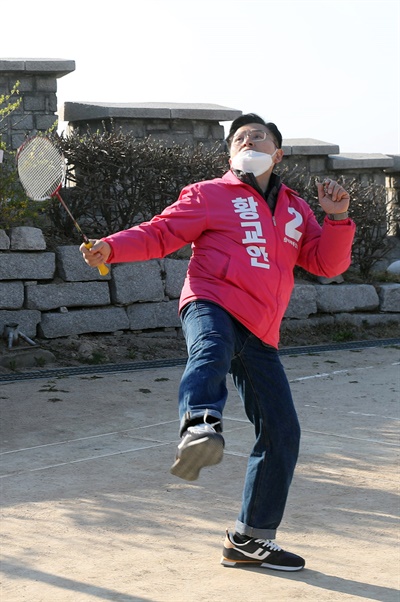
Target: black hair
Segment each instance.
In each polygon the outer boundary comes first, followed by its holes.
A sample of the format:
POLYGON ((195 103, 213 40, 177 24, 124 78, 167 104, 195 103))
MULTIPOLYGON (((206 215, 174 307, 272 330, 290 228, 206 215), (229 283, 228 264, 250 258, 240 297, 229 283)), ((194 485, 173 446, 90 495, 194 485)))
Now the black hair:
POLYGON ((226 143, 229 149, 231 142, 231 140, 238 129, 243 126, 252 123, 258 123, 266 127, 270 133, 271 133, 275 140, 274 141, 280 149, 282 145, 282 136, 280 132, 275 124, 271 122, 267 122, 258 115, 254 113, 246 113, 248 114, 243 114, 234 120, 231 125, 228 136, 226 138, 226 143))

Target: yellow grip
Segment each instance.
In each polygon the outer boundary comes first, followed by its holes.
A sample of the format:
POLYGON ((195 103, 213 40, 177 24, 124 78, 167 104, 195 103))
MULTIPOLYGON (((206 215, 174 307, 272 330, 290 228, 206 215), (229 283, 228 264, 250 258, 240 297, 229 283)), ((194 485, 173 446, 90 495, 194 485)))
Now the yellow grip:
MULTIPOLYGON (((98 266, 98 270, 100 274, 100 275, 105 276, 109 273, 109 269, 105 264, 101 264, 98 266)), ((89 249, 93 247, 93 243, 91 242, 89 242, 84 244, 87 249, 89 249)))

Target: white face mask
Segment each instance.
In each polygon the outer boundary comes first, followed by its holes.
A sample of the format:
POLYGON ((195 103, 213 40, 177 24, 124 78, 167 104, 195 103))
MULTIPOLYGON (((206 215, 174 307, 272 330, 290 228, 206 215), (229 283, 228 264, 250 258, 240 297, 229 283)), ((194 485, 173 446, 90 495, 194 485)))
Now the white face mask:
POLYGON ((259 176, 268 170, 273 164, 273 157, 277 151, 275 151, 272 155, 251 150, 246 149, 236 154, 231 160, 231 168, 239 170, 248 173, 253 173, 255 177, 259 176))

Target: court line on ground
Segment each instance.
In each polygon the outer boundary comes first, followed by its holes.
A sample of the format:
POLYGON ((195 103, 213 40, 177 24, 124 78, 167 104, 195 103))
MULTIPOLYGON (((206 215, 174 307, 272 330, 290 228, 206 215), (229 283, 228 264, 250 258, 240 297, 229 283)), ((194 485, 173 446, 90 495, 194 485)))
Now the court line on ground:
MULTIPOLYGON (((57 442, 2 452, 0 452, 0 455, 4 455, 41 448, 63 445, 76 442, 115 435, 174 423, 178 420, 171 420, 150 425, 146 425, 121 431, 117 431, 57 442)), ((70 461, 70 462, 56 464, 29 470, 28 472, 34 472, 56 467, 102 458, 143 450, 168 445, 173 442, 162 442, 150 446, 128 450, 115 452, 70 461)), ((303 429, 303 432, 366 442, 371 443, 376 443, 399 448, 398 444, 386 442, 380 440, 359 438, 327 432, 320 432, 303 429)), ((375 366, 366 366, 368 367, 351 368, 301 377, 288 381, 291 382, 297 382, 314 378, 328 377, 328 376, 346 373, 353 371, 361 371, 373 368, 375 366)), ((0 478, 2 478, 25 473, 23 472, 0 475, 0 478)), ((226 419, 246 423, 247 421, 242 419, 232 418, 225 416, 226 419)), ((239 453, 231 452, 225 451, 229 455, 242 455, 239 453)), ((391 366, 400 365, 400 362, 393 362, 391 366)), ((360 414, 366 416, 380 416, 373 414, 360 414)), ((383 418, 398 420, 397 418, 393 418, 381 416, 383 418)), ((358 414, 355 412, 347 412, 347 414, 358 414)), ((247 458, 247 455, 242 456, 247 458)))
MULTIPOLYGON (((359 371, 370 370, 375 368, 378 366, 372 365, 368 366, 358 367, 351 367, 344 369, 331 371, 331 372, 318 373, 302 377, 295 378, 289 380, 290 383, 313 379, 318 378, 328 377, 333 375, 346 374, 359 371)), ((388 365, 391 366, 395 366, 400 365, 400 362, 394 362, 388 365)))
POLYGON ((0 456, 15 453, 37 449, 55 446, 62 445, 83 441, 109 436, 118 435, 135 431, 174 423, 178 422, 178 419, 170 421, 162 422, 149 425, 135 427, 131 429, 102 433, 74 439, 70 439, 44 444, 39 445, 0 452, 0 456))
MULTIPOLYGON (((0 479, 8 478, 10 477, 52 469, 90 461, 112 457, 145 450, 168 446, 176 443, 176 441, 168 441, 140 447, 133 448, 126 450, 96 455, 60 463, 53 464, 31 469, 0 475, 0 479)), ((304 429, 303 432, 315 435, 319 435, 363 442, 384 445, 391 447, 400 447, 398 444, 386 442, 380 440, 360 438, 326 432, 315 431, 304 429)), ((248 454, 247 454, 225 450, 224 454, 228 455, 248 458, 248 454)))
POLYGON ((107 454, 100 454, 95 456, 91 456, 87 457, 60 463, 53 464, 31 469, 24 470, 6 474, 0 475, 0 479, 2 479, 14 476, 20 476, 24 474, 46 470, 90 461, 100 459, 106 458, 119 455, 123 455, 129 453, 141 451, 148 449, 152 449, 177 443, 174 441, 169 441, 141 447, 116 452, 112 452, 107 454))
POLYGON ((374 439, 354 437, 347 435, 333 433, 329 432, 325 432, 315 431, 307 429, 302 429, 302 432, 305 433, 328 436, 345 439, 347 440, 351 440, 369 443, 375 443, 384 445, 392 447, 400 447, 400 443, 392 443, 374 439))
POLYGON ((295 382, 314 379, 315 378, 320 378, 338 375, 341 374, 348 374, 351 372, 361 371, 373 369, 376 366, 365 366, 367 367, 352 368, 348 368, 339 370, 335 370, 330 372, 318 373, 311 375, 296 378, 289 381, 290 383, 295 382))

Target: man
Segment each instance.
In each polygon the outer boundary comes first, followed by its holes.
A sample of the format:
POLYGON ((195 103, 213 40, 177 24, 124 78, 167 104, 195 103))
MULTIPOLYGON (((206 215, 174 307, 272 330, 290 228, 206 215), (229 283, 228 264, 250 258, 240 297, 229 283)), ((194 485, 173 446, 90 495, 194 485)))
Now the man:
POLYGON ((327 216, 321 229, 307 203, 282 183, 272 169, 283 159, 282 137, 277 127, 254 114, 245 114, 232 123, 227 141, 230 152, 230 170, 221 178, 193 184, 183 189, 178 200, 150 221, 95 242, 91 250, 81 247, 86 262, 95 268, 101 263, 140 261, 167 255, 192 242, 192 254, 180 300, 180 313, 188 350, 188 360, 179 388, 180 441, 171 473, 185 480, 197 480, 201 468, 219 463, 223 455, 222 415, 227 397, 226 376, 230 372, 247 414, 255 429, 255 444, 249 458, 240 513, 233 534, 227 531, 221 563, 227 566, 254 564, 279 570, 294 571, 302 569, 306 563, 300 556, 284 551, 272 541, 282 518, 298 454, 300 430, 288 382, 277 351, 280 325, 292 292, 294 266, 298 265, 317 275, 332 277, 348 269, 355 226, 348 216, 349 194, 332 179, 318 185, 318 199, 327 216))

